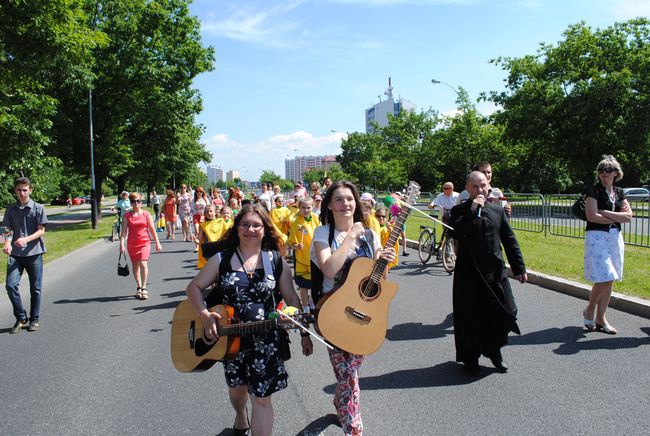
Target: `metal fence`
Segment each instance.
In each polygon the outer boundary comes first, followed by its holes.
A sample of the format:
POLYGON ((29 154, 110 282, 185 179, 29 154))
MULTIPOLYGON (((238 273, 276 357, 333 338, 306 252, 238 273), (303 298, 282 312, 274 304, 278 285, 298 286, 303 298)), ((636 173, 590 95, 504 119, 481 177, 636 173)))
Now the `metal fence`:
MULTIPOLYGON (((572 215, 571 207, 579 195, 548 195, 521 193, 507 193, 506 196, 512 207, 511 225, 515 229, 567 237, 584 238, 585 234, 585 223, 572 215)), ((622 228, 624 240, 626 244, 644 247, 650 247, 650 231, 649 227, 650 197, 632 200, 628 200, 635 215, 630 223, 623 224, 622 228)))

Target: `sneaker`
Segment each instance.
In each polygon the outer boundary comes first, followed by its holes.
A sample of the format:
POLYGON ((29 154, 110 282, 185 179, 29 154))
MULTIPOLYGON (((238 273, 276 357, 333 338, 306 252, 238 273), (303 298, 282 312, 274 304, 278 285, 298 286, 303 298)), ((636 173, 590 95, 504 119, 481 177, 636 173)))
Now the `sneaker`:
POLYGON ((37 321, 33 321, 31 322, 30 322, 28 327, 27 328, 28 331, 31 332, 35 332, 39 330, 40 328, 39 322, 37 321))
POLYGON ((28 320, 24 319, 26 320, 17 320, 13 327, 12 328, 9 333, 12 334, 16 334, 20 332, 24 325, 25 326, 28 322, 28 320))

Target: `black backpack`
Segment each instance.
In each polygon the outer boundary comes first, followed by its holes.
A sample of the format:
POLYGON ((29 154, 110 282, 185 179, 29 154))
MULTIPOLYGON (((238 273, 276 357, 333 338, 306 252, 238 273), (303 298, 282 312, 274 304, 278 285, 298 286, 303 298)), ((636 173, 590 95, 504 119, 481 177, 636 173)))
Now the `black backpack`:
MULTIPOLYGON (((212 286, 204 291, 204 297, 207 307, 211 307, 215 305, 223 303, 223 292, 220 290, 217 281, 212 286)), ((283 268, 283 263, 279 252, 275 250, 271 251, 273 257, 272 262, 273 274, 277 284, 279 283, 283 268)), ((221 277, 229 266, 232 258, 235 253, 234 248, 221 252, 222 257, 219 266, 219 276, 221 277)), ((206 259, 217 253, 215 252, 210 254, 206 259)), ((276 293, 276 301, 282 298, 278 299, 278 295, 276 293)))

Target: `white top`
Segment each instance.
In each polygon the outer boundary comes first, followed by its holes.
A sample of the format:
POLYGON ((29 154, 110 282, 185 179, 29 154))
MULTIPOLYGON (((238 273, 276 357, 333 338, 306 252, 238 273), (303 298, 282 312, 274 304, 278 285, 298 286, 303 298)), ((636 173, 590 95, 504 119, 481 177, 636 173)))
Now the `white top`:
MULTIPOLYGON (((498 200, 504 196, 501 190, 495 187, 490 187, 489 192, 488 201, 492 203, 499 204, 504 207, 508 202, 505 200, 498 200)), ((458 197, 456 204, 459 204, 464 201, 468 200, 470 197, 468 192, 469 191, 465 190, 460 193, 458 197)))
POLYGON ((432 204, 439 208, 451 210, 457 203, 457 200, 459 196, 458 192, 453 191, 451 196, 448 196, 443 193, 439 194, 433 201, 432 204))
POLYGON ((268 210, 266 211, 271 211, 273 207, 272 194, 271 192, 267 191, 266 192, 262 192, 258 197, 258 201, 268 210))
MULTIPOLYGON (((310 251, 310 256, 313 262, 320 268, 321 267, 315 254, 315 243, 319 242, 327 246, 329 235, 329 225, 321 225, 314 230, 310 251)), ((339 278, 340 280, 341 273, 340 271, 334 279, 323 276, 323 294, 331 292, 339 278)), ((348 232, 340 232, 334 229, 334 237, 330 247, 332 252, 337 250, 345 238, 348 232)), ((362 245, 363 243, 358 239, 355 244, 356 251, 349 250, 346 262, 355 258, 363 253, 362 245)), ((382 249, 379 235, 374 231, 369 229, 373 235, 373 254, 382 249)))

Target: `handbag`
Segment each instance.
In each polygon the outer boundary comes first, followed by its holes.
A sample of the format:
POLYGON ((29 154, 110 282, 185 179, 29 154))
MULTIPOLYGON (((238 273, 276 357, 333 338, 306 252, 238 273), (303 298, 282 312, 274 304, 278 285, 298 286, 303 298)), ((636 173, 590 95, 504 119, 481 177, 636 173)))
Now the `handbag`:
POLYGON ((587 221, 586 212, 585 210, 586 206, 586 197, 583 193, 573 204, 571 207, 571 213, 576 217, 583 221, 587 221))
POLYGON ((122 257, 123 255, 120 251, 120 254, 118 258, 118 263, 117 272, 119 276, 128 276, 130 273, 129 265, 128 264, 125 256, 124 260, 124 264, 122 264, 122 257))

